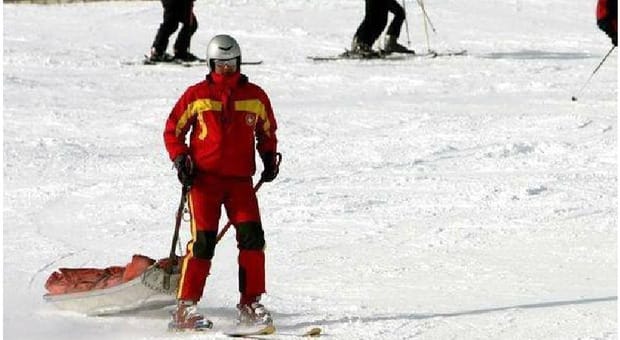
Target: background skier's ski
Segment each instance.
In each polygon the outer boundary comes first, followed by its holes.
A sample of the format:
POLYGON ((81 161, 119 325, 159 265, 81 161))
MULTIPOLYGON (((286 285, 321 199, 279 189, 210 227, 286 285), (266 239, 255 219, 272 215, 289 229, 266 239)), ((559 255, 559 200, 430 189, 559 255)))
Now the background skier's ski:
POLYGON ((347 51, 338 55, 314 56, 308 56, 307 58, 314 61, 324 61, 347 60, 403 60, 417 58, 430 58, 456 56, 462 56, 467 54, 467 50, 445 51, 440 52, 431 50, 423 53, 385 53, 381 51, 375 54, 366 55, 354 54, 347 51))
MULTIPOLYGON (((142 61, 125 61, 121 62, 122 65, 126 65, 130 66, 137 65, 167 65, 188 67, 201 66, 207 66, 208 62, 204 59, 199 59, 195 61, 181 61, 177 60, 165 61, 153 61, 149 59, 146 55, 142 61)), ((242 61, 241 65, 261 65, 263 62, 263 60, 252 60, 248 61, 242 61)))

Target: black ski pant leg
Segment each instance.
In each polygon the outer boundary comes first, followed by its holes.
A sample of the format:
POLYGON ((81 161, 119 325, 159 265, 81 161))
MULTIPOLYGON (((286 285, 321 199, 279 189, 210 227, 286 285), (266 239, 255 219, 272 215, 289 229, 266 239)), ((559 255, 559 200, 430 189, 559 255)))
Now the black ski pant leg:
POLYGON ((164 9, 163 18, 163 22, 161 23, 156 35, 152 46, 157 52, 162 53, 166 51, 169 41, 170 36, 177 30, 179 24, 177 10, 176 12, 175 8, 166 3, 163 3, 164 9))
POLYGON ((406 15, 404 8, 394 0, 387 0, 387 4, 389 12, 393 13, 394 16, 392 21, 388 28, 386 34, 398 38, 400 34, 403 22, 404 22, 406 15))
POLYGON ((384 3, 385 0, 366 0, 365 5, 365 15, 355 34, 357 36, 358 40, 371 46, 373 45, 375 41, 380 35, 387 23, 388 10, 384 3))
POLYGON ((177 37, 176 41, 174 45, 174 49, 175 53, 180 53, 189 52, 190 42, 191 44, 191 38, 196 31, 198 27, 198 23, 197 22, 196 17, 192 11, 189 20, 184 20, 183 25, 177 37))

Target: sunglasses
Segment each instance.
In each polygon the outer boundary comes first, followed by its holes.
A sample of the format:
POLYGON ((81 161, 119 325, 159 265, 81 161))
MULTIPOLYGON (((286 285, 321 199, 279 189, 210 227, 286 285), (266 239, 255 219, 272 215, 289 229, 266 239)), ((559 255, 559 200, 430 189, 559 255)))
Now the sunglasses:
POLYGON ((232 58, 230 59, 216 59, 213 61, 215 66, 217 67, 221 67, 225 66, 232 67, 237 65, 237 61, 236 58, 232 58))

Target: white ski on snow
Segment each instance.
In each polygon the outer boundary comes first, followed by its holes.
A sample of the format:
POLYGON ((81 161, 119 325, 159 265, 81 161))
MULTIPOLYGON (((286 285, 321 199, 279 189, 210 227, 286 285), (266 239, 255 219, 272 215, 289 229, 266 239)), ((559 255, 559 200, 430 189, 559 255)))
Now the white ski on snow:
POLYGON ((432 50, 427 52, 421 53, 384 53, 380 51, 376 51, 379 53, 366 56, 352 54, 348 51, 337 55, 315 56, 308 56, 307 58, 313 61, 319 62, 324 61, 354 60, 359 61, 365 61, 384 60, 388 61, 405 60, 417 58, 431 58, 457 56, 463 56, 467 54, 467 50, 446 51, 436 51, 432 50))
POLYGON ((257 337, 255 338, 274 336, 280 335, 285 336, 308 337, 319 337, 322 333, 322 329, 319 327, 313 327, 302 333, 282 333, 276 332, 275 326, 271 325, 266 326, 252 327, 239 327, 233 328, 224 332, 224 334, 230 337, 242 338, 245 337, 257 337))

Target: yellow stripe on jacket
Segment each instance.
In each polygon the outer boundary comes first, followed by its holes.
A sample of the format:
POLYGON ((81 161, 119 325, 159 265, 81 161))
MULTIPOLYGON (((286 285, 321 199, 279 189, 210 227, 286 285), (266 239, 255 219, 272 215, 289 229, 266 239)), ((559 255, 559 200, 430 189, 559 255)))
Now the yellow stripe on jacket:
MULTIPOLYGON (((200 99, 190 103, 179 119, 176 125, 175 132, 175 136, 179 137, 186 125, 191 120, 193 116, 197 115, 205 111, 222 111, 222 102, 209 99, 200 99)), ((205 136, 206 138, 207 129, 206 125, 203 119, 199 119, 199 123, 201 127, 202 131, 201 136, 203 140, 205 136)))

